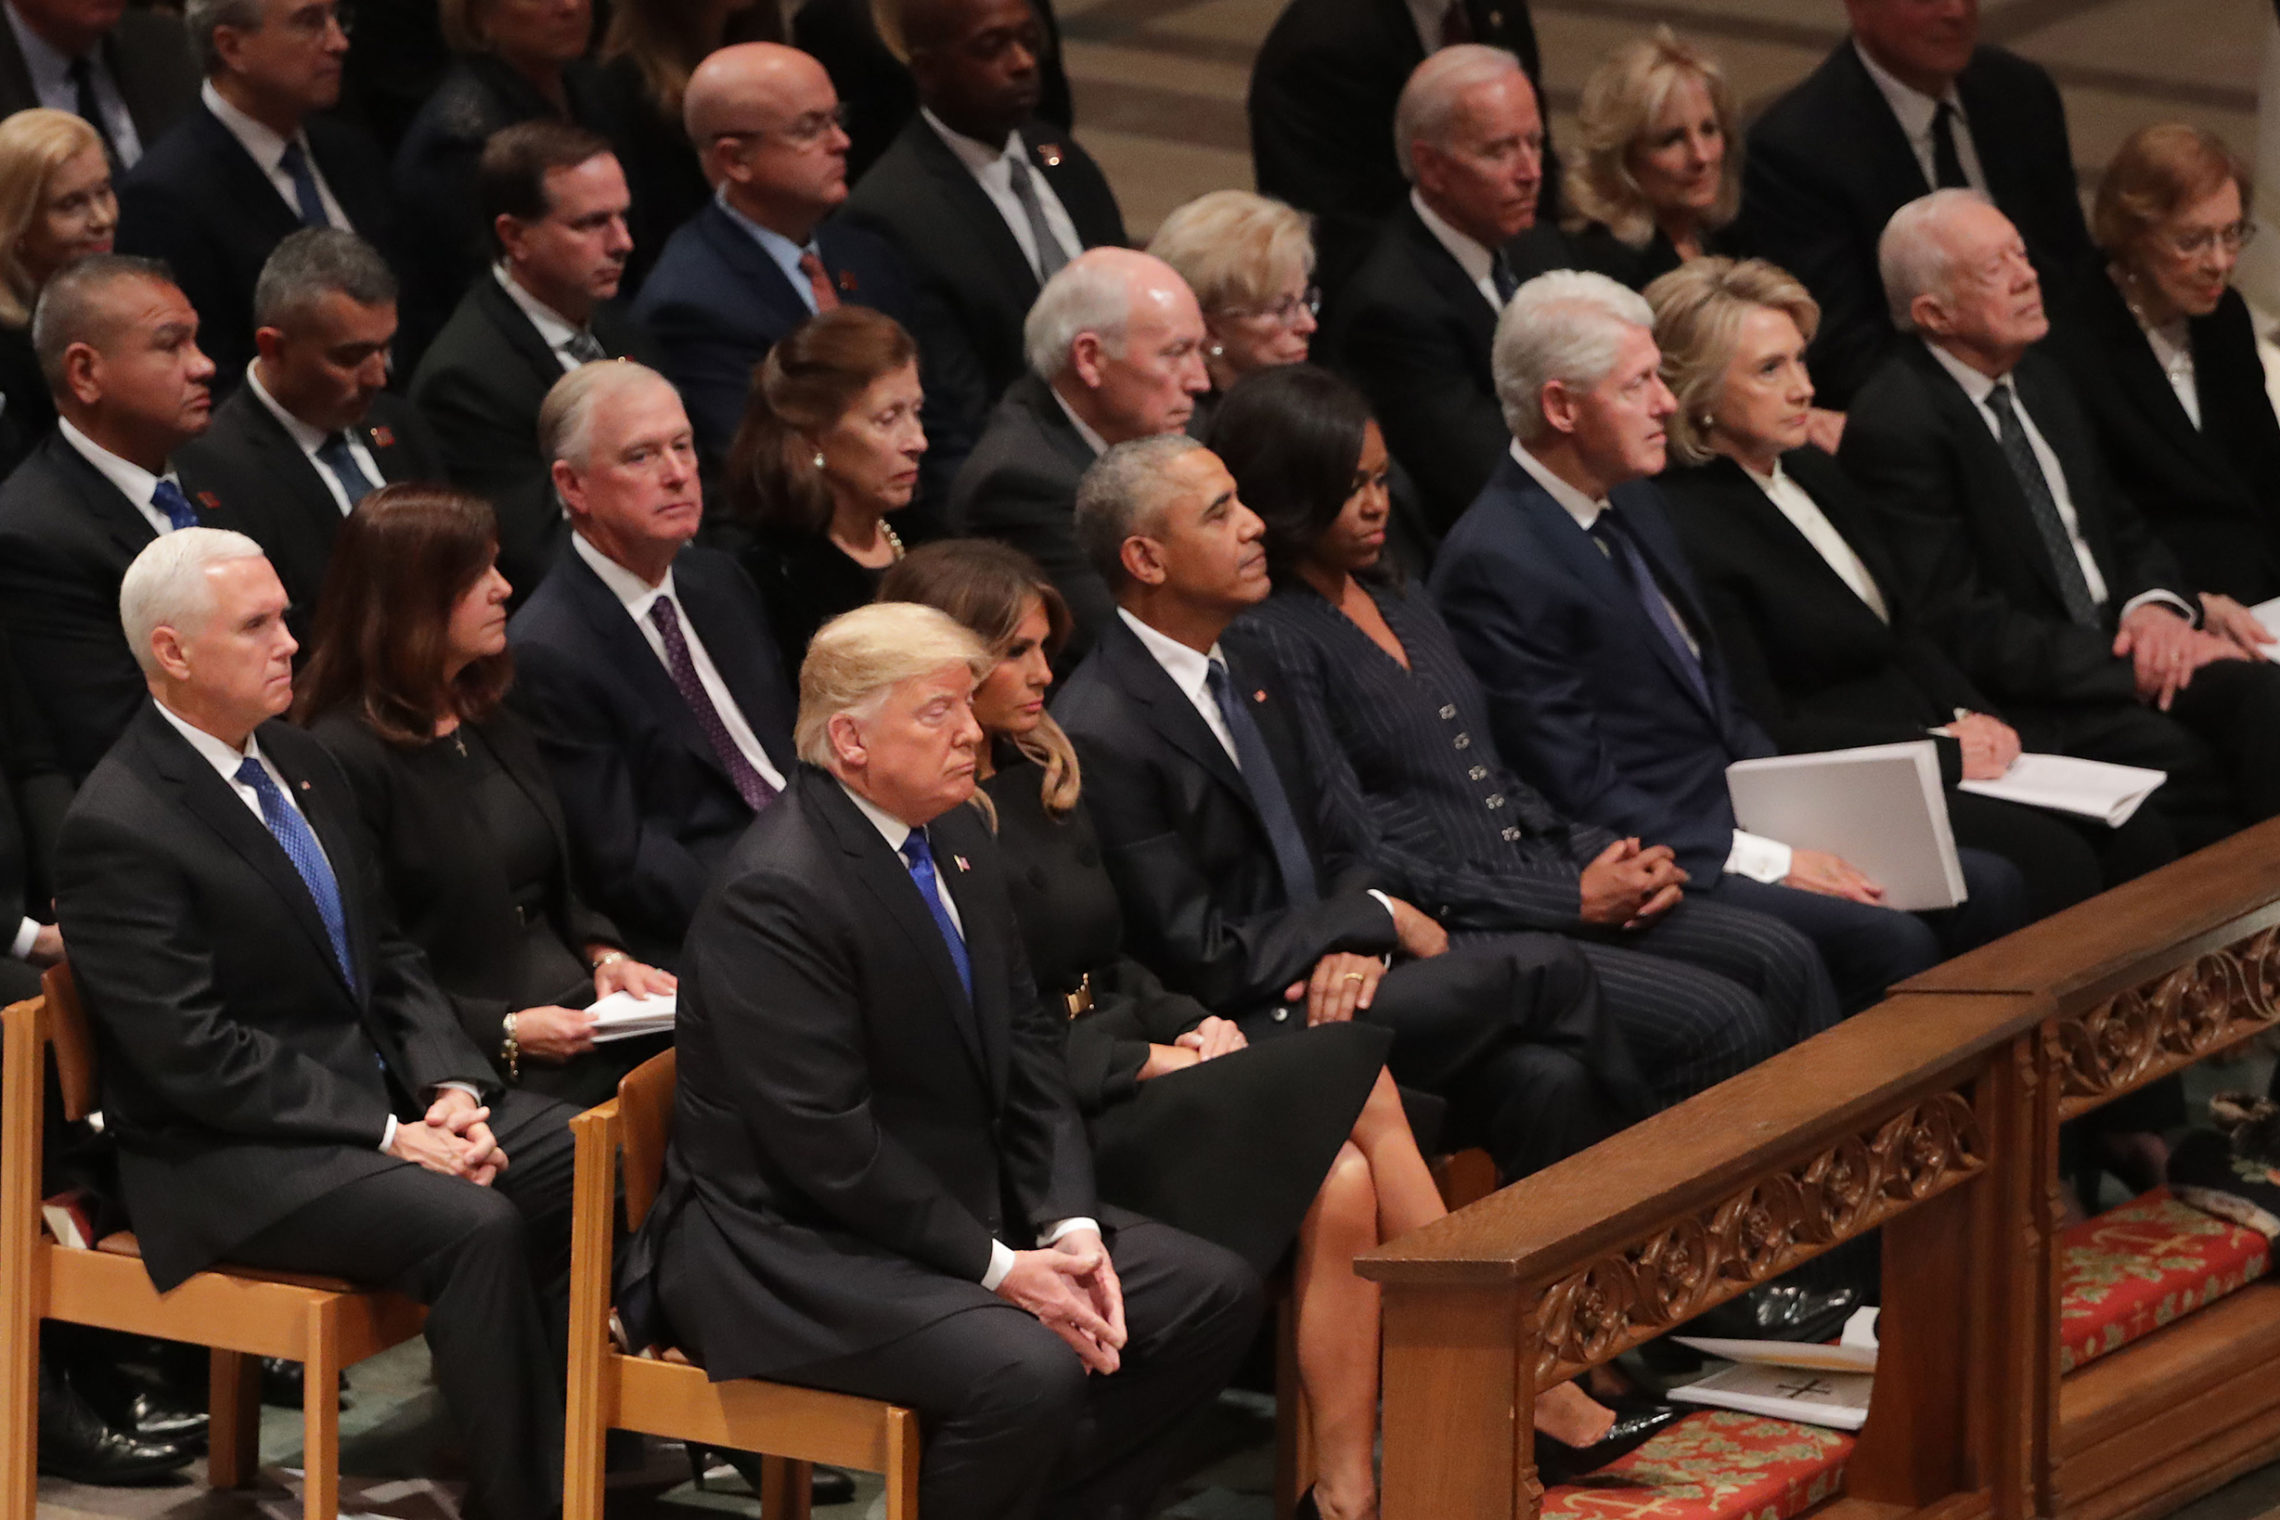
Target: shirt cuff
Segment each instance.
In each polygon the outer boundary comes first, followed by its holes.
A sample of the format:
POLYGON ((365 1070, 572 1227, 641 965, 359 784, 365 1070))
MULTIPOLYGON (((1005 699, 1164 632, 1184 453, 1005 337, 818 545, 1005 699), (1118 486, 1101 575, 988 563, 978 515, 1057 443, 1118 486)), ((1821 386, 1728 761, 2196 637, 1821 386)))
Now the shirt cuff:
POLYGON ((2199 627, 2202 621, 2197 610, 2182 599, 2166 590, 2154 589, 2142 593, 2128 600, 2122 607, 2117 622, 2123 619, 2142 606, 2153 604, 2163 605, 2177 612, 2192 626, 2199 627))
POLYGON ((1739 875, 1768 884, 1779 883, 1792 872, 1794 848, 1777 840, 1736 829, 1724 868, 1726 873, 1739 875))
POLYGON ((989 1265, 981 1279, 981 1285, 986 1291, 995 1292, 1015 1263, 1015 1253, 1005 1243, 993 1239, 991 1243, 991 1257, 989 1265))
POLYGON ((40 922, 27 916, 23 918, 14 939, 9 953, 14 959, 23 960, 28 958, 43 926, 40 922))
POLYGON ((378 1148, 383 1154, 391 1150, 398 1128, 398 1121, 395 1116, 391 1115, 387 1117, 382 1139, 378 1148))
POLYGON ((1395 915, 1393 903, 1388 894, 1378 889, 1367 889, 1367 894, 1380 903, 1394 921, 1398 933, 1398 919, 1395 915))
POLYGON ((1101 1233, 1099 1224, 1094 1218, 1083 1216, 1071 1216, 1055 1223, 1042 1233, 1039 1239, 1040 1246, 1050 1246, 1066 1236, 1081 1231, 1090 1231, 1097 1236, 1101 1233))

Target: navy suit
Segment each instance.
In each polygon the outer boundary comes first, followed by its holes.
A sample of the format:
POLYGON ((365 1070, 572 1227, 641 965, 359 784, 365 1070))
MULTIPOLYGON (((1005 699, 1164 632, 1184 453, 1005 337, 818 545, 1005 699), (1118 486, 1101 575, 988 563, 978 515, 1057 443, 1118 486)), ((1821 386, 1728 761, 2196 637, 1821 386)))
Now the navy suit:
MULTIPOLYGON (((575 876, 587 900, 616 921, 637 959, 671 966, 716 864, 754 818, 659 657, 616 596, 567 542, 554 569, 509 624, 519 700, 535 724, 568 824, 575 876)), ((795 707, 758 593, 733 558, 693 545, 683 550, 673 566, 674 592, 738 708, 784 777, 794 774, 791 733, 795 707)))
MULTIPOLYGON (((1725 780, 1727 764, 1777 753, 1772 741, 1739 707, 1657 487, 1644 481, 1616 488, 1609 500, 1700 648, 1700 686, 1597 543, 1507 452, 1486 490, 1451 530, 1431 579, 1432 593, 1489 697, 1490 722, 1498 747, 1562 812, 1653 843, 1670 844, 1698 890, 1782 917, 1818 943, 1848 1011, 1867 1005, 1889 984, 1937 962, 1943 945, 1924 922, 1908 915, 1723 874, 1735 822, 1725 780)), ((2001 859, 1965 851, 1970 902, 1946 924, 1950 950, 2016 926, 2023 889, 2015 869, 2001 859)))

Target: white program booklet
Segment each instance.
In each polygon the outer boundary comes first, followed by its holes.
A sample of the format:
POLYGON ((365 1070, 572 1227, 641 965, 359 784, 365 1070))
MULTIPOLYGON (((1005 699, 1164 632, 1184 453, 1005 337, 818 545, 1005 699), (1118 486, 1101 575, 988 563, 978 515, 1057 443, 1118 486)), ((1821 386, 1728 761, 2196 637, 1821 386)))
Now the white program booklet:
POLYGON ((677 995, 671 993, 645 998, 621 990, 591 1004, 589 1010, 598 1017, 593 1039, 601 1043, 670 1030, 674 1027, 677 1011, 677 995))
POLYGON ((1874 1379, 1872 1373, 1791 1369, 1777 1366, 1744 1364, 1725 1368, 1695 1382, 1672 1388, 1666 1396, 1674 1401, 1707 1405, 1845 1430, 1858 1430, 1866 1421, 1874 1379))
POLYGON ((1962 781, 1958 789, 1992 798, 2095 819, 2117 829, 2128 821, 2145 801, 2166 779, 2166 772, 2068 756, 2030 753, 2022 754, 2003 777, 1989 781, 1962 781))
MULTIPOLYGON (((2280 597, 2254 605, 2249 610, 2262 624, 2269 631, 2280 637, 2280 597)), ((2280 643, 2264 646, 2265 658, 2280 663, 2280 643)))
POLYGON ((1841 857, 1885 888, 1887 906, 1906 911, 1946 908, 1965 900, 1966 890, 1951 831, 1934 740, 1926 739, 1895 744, 1740 761, 1727 768, 1729 790, 1739 828, 1798 847, 1824 851, 1841 857))
POLYGON ((1670 1339, 1721 1360, 1780 1368, 1863 1373, 1874 1372, 1878 1351, 1876 1328, 1878 1309, 1864 1306, 1849 1318, 1837 1343, 1736 1339, 1675 1335, 1670 1339))

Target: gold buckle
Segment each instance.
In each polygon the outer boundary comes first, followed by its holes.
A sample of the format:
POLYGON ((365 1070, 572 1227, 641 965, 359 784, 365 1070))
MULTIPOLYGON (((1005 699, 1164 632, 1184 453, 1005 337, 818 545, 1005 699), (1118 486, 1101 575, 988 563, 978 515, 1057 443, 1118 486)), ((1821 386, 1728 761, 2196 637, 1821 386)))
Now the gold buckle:
POLYGON ((1090 983, 1090 976, 1087 972, 1081 979, 1078 988, 1063 995, 1068 1017, 1072 1020, 1092 1011, 1095 1003, 1090 983))

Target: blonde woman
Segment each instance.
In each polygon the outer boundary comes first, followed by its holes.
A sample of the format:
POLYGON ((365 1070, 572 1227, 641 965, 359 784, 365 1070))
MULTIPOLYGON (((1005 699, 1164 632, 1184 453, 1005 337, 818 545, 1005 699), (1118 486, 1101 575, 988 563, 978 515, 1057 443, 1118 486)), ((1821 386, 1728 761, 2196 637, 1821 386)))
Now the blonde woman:
POLYGON ((1721 250, 1719 235, 1733 220, 1739 205, 1739 145, 1732 97, 1717 61, 1660 26, 1652 36, 1625 45, 1606 58, 1586 81, 1579 106, 1580 161, 1567 183, 1571 237, 1584 264, 1637 289, 1686 260, 1721 250))
POLYGON ((75 114, 41 108, 18 111, 0 122, 0 475, 11 469, 54 424, 55 412, 30 342, 30 315, 49 277, 84 255, 111 252, 118 215, 108 159, 95 129, 75 114))
POLYGON ((1307 362, 1320 308, 1320 293, 1313 283, 1315 252, 1308 218, 1283 202, 1233 189, 1210 192, 1178 207, 1162 223, 1147 250, 1173 267, 1193 290, 1206 320, 1206 365, 1213 391, 1197 403, 1200 420, 1234 382, 1257 368, 1307 362))

